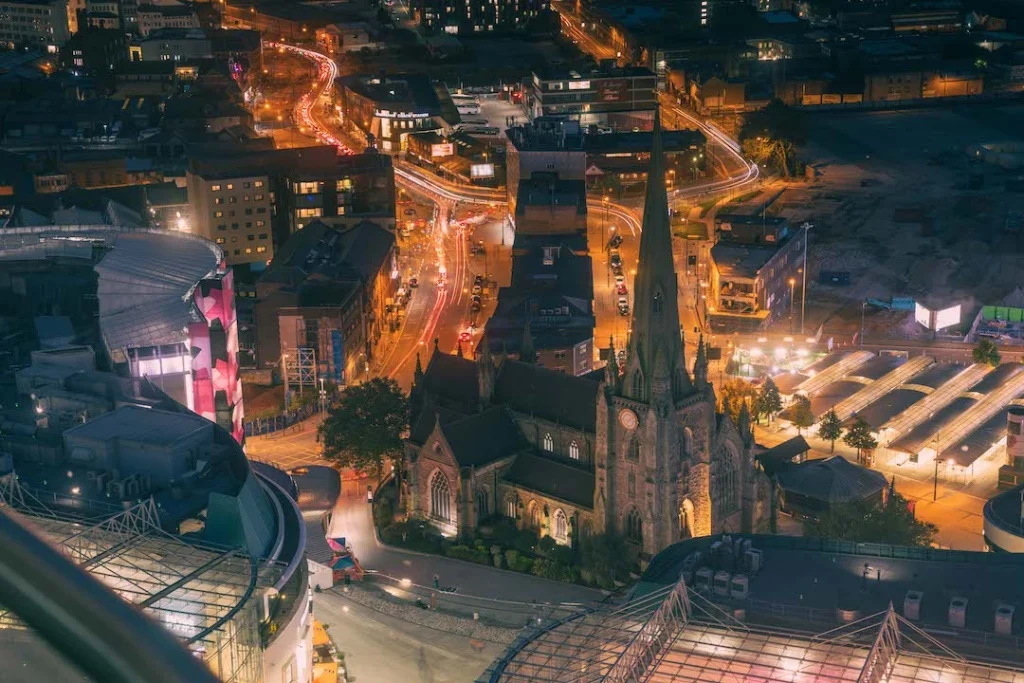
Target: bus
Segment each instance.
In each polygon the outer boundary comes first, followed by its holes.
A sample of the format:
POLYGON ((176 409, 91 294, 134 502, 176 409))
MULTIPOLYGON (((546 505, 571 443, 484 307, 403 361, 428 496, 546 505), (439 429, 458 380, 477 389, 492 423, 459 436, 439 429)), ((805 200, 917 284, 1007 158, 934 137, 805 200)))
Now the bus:
POLYGON ((481 108, 479 104, 474 102, 468 102, 466 103, 456 103, 456 108, 460 115, 477 115, 481 113, 481 108))

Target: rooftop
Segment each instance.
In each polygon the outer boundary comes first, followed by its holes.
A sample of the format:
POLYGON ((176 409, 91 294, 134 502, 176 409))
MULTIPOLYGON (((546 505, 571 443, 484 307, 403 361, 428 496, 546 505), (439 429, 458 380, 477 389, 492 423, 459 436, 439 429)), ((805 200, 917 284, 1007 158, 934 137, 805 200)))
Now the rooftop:
POLYGON ((402 73, 386 75, 352 75, 339 78, 339 83, 346 88, 383 106, 389 105, 410 106, 440 115, 441 103, 433 84, 427 74, 413 73, 402 73))
POLYGON ((177 442, 198 432, 206 431, 212 428, 211 422, 193 413, 187 412, 176 413, 130 405, 126 405, 96 417, 83 424, 78 425, 65 431, 65 435, 73 437, 100 441, 127 440, 154 446, 171 446, 177 442))
POLYGON ((546 207, 571 206, 576 207, 576 215, 585 215, 587 211, 586 194, 586 183, 583 179, 573 180, 560 178, 556 176, 546 177, 539 173, 535 173, 530 179, 520 181, 518 188, 516 214, 523 214, 528 207, 546 207))
POLYGON ((722 277, 726 279, 733 277, 755 278, 757 274, 771 259, 778 251, 778 246, 759 246, 719 242, 712 247, 711 254, 714 262, 722 277))

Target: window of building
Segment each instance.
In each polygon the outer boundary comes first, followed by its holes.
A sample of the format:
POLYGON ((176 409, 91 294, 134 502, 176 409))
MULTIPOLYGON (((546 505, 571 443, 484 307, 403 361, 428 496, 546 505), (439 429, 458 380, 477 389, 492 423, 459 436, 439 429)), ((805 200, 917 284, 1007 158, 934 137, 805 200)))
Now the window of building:
POLYGON ((489 514, 489 497, 487 489, 483 488, 476 492, 476 508, 478 521, 487 518, 489 514))
MULTIPOLYGON (((247 236, 247 240, 250 241, 255 241, 255 235, 251 234, 248 234, 247 236)), ((248 225, 247 223, 247 227, 249 227, 248 225)))
POLYGON ((228 198, 229 203, 233 204, 237 203, 237 198, 233 196, 228 198))
POLYGON ((631 469, 628 473, 627 478, 627 494, 630 500, 635 500, 636 496, 636 476, 635 472, 631 469))
POLYGON ((301 208, 296 210, 296 216, 299 218, 305 218, 318 217, 322 216, 322 208, 318 207, 313 208, 301 208))
POLYGON ((252 248, 246 248, 245 251, 246 254, 251 254, 252 252, 252 248))
POLYGON ((632 508, 625 518, 625 530, 627 539, 632 542, 642 545, 643 537, 643 522, 639 512, 636 508, 632 508))
POLYGON ((231 227, 233 230, 237 230, 239 226, 240 225, 236 222, 232 222, 234 223, 231 223, 231 227))
POLYGON ((341 192, 346 192, 352 190, 352 182, 350 178, 344 178, 336 181, 336 191, 341 192))
POLYGON ((450 487, 446 476, 439 471, 434 474, 430 488, 430 502, 431 500, 430 513, 431 517, 446 522, 450 521, 451 505, 451 498, 450 487))
POLYGON ((230 183, 228 184, 227 185, 227 190, 232 190, 234 189, 234 185, 230 183))
POLYGON ((243 195, 243 202, 249 202, 250 198, 250 196, 248 195, 243 195))
POLYGON ((240 255, 240 250, 238 249, 234 249, 234 255, 236 256, 240 255))
POLYGON ((218 197, 214 199, 214 203, 218 205, 220 205, 224 203, 223 200, 223 198, 219 197, 218 197))
POLYGON ((560 543, 568 543, 568 523, 567 518, 563 510, 559 509, 555 511, 554 524, 554 539, 560 543))
POLYGON ((265 221, 263 220, 257 220, 256 222, 256 226, 259 227, 264 227, 265 225, 265 221))
POLYGON ((631 439, 628 447, 626 456, 628 461, 639 462, 641 449, 640 439, 634 434, 631 439))
POLYGON ((580 452, 578 443, 574 440, 570 442, 568 450, 569 456, 571 459, 578 460, 580 459, 580 452))
POLYGON ((261 193, 259 193, 254 195, 254 201, 261 201, 264 199, 264 195, 261 193))
POLYGON ((268 250, 266 246, 259 246, 257 247, 256 248, 256 253, 264 253, 268 250))
MULTIPOLYGON (((268 234, 266 233, 259 233, 258 237, 260 240, 264 240, 268 238, 268 234)), ((262 223, 258 221, 257 224, 258 226, 262 223)))
POLYGON ((317 181, 304 181, 293 184, 294 191, 299 194, 312 194, 319 193, 322 187, 322 183, 317 181))
POLYGON ((255 210, 257 214, 265 214, 266 212, 266 208, 264 207, 259 207, 255 210))
POLYGON ((554 358, 557 359, 564 359, 566 356, 566 351, 564 350, 558 350, 554 351, 554 358))
POLYGON ((254 187, 256 188, 260 188, 264 186, 264 182, 262 180, 258 180, 254 182, 254 187))
POLYGON ((543 450, 549 452, 553 452, 553 439, 551 433, 545 433, 543 437, 542 444, 543 450))
POLYGON ((220 231, 226 230, 227 226, 226 224, 218 224, 216 228, 220 231))
POLYGON ((505 500, 505 516, 511 519, 516 519, 517 508, 516 501, 514 496, 508 496, 505 500))
POLYGON ((221 189, 221 185, 217 184, 211 186, 211 191, 216 192, 220 191, 221 189))
POLYGON ((224 212, 219 210, 214 212, 214 217, 216 218, 220 218, 224 216, 224 212))
POLYGON ((216 243, 219 245, 225 244, 226 240, 222 237, 218 237, 217 239, 216 237, 216 243))
POLYGON ((243 184, 243 188, 245 189, 249 189, 251 187, 251 183, 249 181, 245 181, 243 184))

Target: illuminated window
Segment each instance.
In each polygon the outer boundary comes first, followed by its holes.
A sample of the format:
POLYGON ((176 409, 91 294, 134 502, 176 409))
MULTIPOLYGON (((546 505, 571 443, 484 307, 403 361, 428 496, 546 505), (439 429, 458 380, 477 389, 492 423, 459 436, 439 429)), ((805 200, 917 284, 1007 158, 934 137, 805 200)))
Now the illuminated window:
POLYGON ((350 191, 352 188, 352 182, 350 178, 344 178, 346 179, 337 180, 336 185, 336 191, 342 192, 345 191, 350 191))
POLYGON ((232 190, 234 189, 234 185, 230 183, 228 184, 227 185, 227 190, 232 190))
POLYGON ((216 243, 220 245, 225 244, 226 240, 222 237, 218 237, 217 239, 216 237, 216 243))
POLYGON ((214 217, 216 218, 220 218, 224 216, 224 215, 223 211, 217 211, 214 213, 214 217))
POLYGON ((554 530, 554 536, 555 540, 561 543, 566 543, 568 540, 568 524, 566 514, 560 509, 555 511, 554 530))
POLYGON ((319 206, 314 208, 304 208, 296 210, 296 216, 299 218, 305 218, 318 217, 322 216, 322 210, 319 206))
POLYGON ((220 191, 221 189, 221 185, 217 184, 211 186, 211 191, 216 192, 220 191))
POLYGON ((259 246, 257 247, 256 248, 256 253, 264 253, 268 250, 266 246, 259 246))
POLYGON ((553 452, 553 439, 550 433, 545 433, 543 440, 543 450, 549 452, 553 452))
POLYGON ((579 447, 576 441, 574 440, 570 442, 568 451, 570 459, 579 460, 580 458, 580 454, 579 447))
POLYGON ((254 187, 259 188, 263 187, 264 183, 263 181, 259 180, 254 182, 254 187))

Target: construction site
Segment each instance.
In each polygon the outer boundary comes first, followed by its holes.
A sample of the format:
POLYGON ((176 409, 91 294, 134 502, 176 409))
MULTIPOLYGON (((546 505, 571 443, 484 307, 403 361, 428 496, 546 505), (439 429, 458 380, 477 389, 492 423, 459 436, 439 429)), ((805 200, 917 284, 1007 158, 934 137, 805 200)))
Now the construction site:
POLYGON ((875 457, 894 465, 935 465, 936 473, 950 480, 965 482, 989 470, 978 465, 981 460, 997 467, 1003 464, 1000 447, 1005 443, 1007 417, 1010 407, 1024 405, 1024 363, 1004 363, 995 367, 979 363, 964 365, 937 361, 929 355, 878 355, 865 349, 831 353, 798 371, 779 376, 776 381, 782 394, 790 397, 800 395, 808 399, 816 422, 831 409, 847 427, 859 418, 867 422, 879 444, 875 457))

